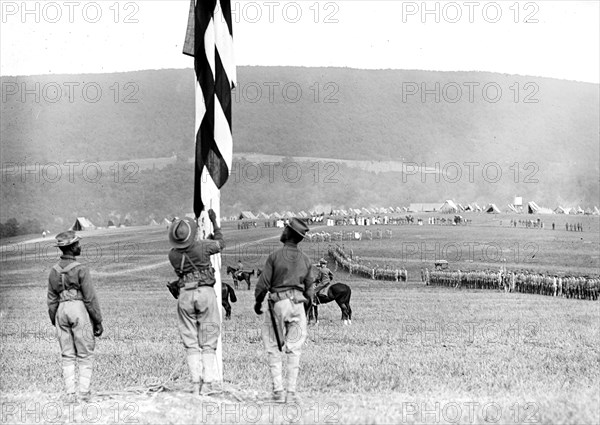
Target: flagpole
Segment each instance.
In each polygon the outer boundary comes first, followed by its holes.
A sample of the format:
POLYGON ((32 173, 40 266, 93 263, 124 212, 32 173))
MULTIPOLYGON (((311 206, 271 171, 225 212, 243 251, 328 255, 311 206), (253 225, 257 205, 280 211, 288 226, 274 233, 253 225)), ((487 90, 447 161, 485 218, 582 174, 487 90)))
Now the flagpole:
MULTIPOLYGON (((194 212, 201 225, 200 238, 206 238, 213 230, 206 211, 211 208, 215 211, 217 223, 220 227, 220 188, 226 183, 232 164, 233 147, 231 111, 232 113, 231 91, 235 85, 236 77, 235 63, 233 59, 233 24, 230 0, 218 0, 214 2, 196 0, 190 0, 190 6, 183 53, 194 57, 194 67, 196 75, 195 88, 195 141, 194 212)), ((222 327, 222 309, 221 254, 211 255, 211 262, 215 272, 215 291, 218 304, 219 318, 218 327, 222 327)), ((222 340, 220 331, 216 351, 219 378, 223 380, 222 340)))

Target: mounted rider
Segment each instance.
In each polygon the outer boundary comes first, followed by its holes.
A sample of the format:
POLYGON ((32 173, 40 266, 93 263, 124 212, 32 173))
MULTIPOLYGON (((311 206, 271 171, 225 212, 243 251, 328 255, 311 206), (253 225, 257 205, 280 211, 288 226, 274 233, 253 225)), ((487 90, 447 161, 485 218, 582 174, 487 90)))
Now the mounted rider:
POLYGON ((319 262, 318 269, 318 274, 315 280, 315 295, 327 296, 328 290, 332 282, 333 278, 333 274, 327 266, 327 260, 321 258, 319 262))
POLYGON ((234 278, 241 279, 241 276, 243 272, 243 265, 241 261, 241 260, 238 259, 237 263, 236 270, 234 273, 234 278))

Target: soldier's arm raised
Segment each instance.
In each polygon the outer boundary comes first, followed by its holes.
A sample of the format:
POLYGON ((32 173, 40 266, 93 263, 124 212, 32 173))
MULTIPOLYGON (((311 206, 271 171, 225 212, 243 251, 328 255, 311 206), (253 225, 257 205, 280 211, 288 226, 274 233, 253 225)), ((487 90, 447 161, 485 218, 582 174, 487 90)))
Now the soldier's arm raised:
POLYGON ((208 212, 209 218, 213 225, 213 237, 214 241, 208 248, 210 255, 212 255, 222 251, 226 245, 222 233, 221 229, 218 224, 216 219, 216 215, 211 208, 208 212))

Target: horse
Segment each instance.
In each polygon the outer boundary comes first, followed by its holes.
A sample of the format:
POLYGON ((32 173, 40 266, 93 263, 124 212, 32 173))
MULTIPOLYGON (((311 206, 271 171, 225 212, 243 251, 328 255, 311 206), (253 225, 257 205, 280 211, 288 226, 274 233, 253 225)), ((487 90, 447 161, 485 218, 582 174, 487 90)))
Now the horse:
POLYGON ((330 302, 335 301, 341 309, 342 315, 342 320, 344 325, 351 325, 352 311, 350 304, 351 288, 347 285, 338 281, 338 283, 332 284, 329 288, 326 295, 322 294, 316 294, 314 301, 308 304, 307 309, 307 316, 309 324, 314 317, 316 323, 318 324, 318 305, 322 304, 326 304, 330 302))
POLYGON ((230 301, 233 303, 237 302, 237 298, 234 290, 230 285, 226 283, 222 285, 222 305, 225 310, 226 316, 225 314, 225 319, 228 320, 231 318, 231 310, 232 310, 231 306, 230 301))
POLYGON ((227 275, 232 274, 234 286, 237 290, 238 286, 238 282, 243 280, 246 281, 249 291, 251 288, 251 284, 250 277, 254 275, 255 272, 254 269, 250 272, 243 271, 239 273, 236 275, 237 270, 231 266, 227 266, 227 275))

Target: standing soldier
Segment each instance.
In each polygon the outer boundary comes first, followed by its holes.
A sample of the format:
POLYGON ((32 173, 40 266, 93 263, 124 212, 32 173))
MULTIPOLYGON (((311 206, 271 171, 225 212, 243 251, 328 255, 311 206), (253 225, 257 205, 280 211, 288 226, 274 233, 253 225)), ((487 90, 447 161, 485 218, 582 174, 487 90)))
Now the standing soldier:
POLYGON ((183 344, 186 350, 187 361, 192 381, 194 395, 206 395, 220 391, 218 384, 220 380, 217 359, 215 351, 220 333, 220 323, 219 306, 214 288, 215 282, 214 271, 210 261, 210 256, 222 251, 225 246, 220 228, 217 223, 214 211, 209 208, 208 215, 213 225, 214 233, 212 239, 196 240, 197 224, 192 218, 174 220, 169 230, 169 241, 173 247, 169 253, 169 260, 179 278, 178 286, 182 292, 176 294, 178 299, 178 326, 183 344))
POLYGON ((287 358, 287 402, 297 402, 296 384, 302 347, 307 337, 307 322, 304 304, 314 297, 314 284, 309 257, 296 246, 302 241, 309 229, 305 223, 293 217, 283 231, 279 240, 285 245, 268 256, 255 290, 255 304, 254 309, 257 314, 262 314, 262 302, 268 293, 268 308, 262 328, 262 335, 272 379, 273 401, 284 402, 284 392, 282 376, 282 362, 280 351, 285 351, 287 358))
POLYGON ((93 368, 95 341, 94 337, 100 337, 103 332, 101 311, 88 268, 74 259, 81 254, 80 239, 73 231, 67 231, 56 236, 56 245, 62 252, 60 260, 52 269, 49 276, 47 300, 49 314, 52 325, 56 327, 62 358, 63 375, 68 401, 74 402, 76 398, 75 368, 77 358, 79 361, 79 390, 83 400, 87 401, 90 397, 90 386, 93 368))

